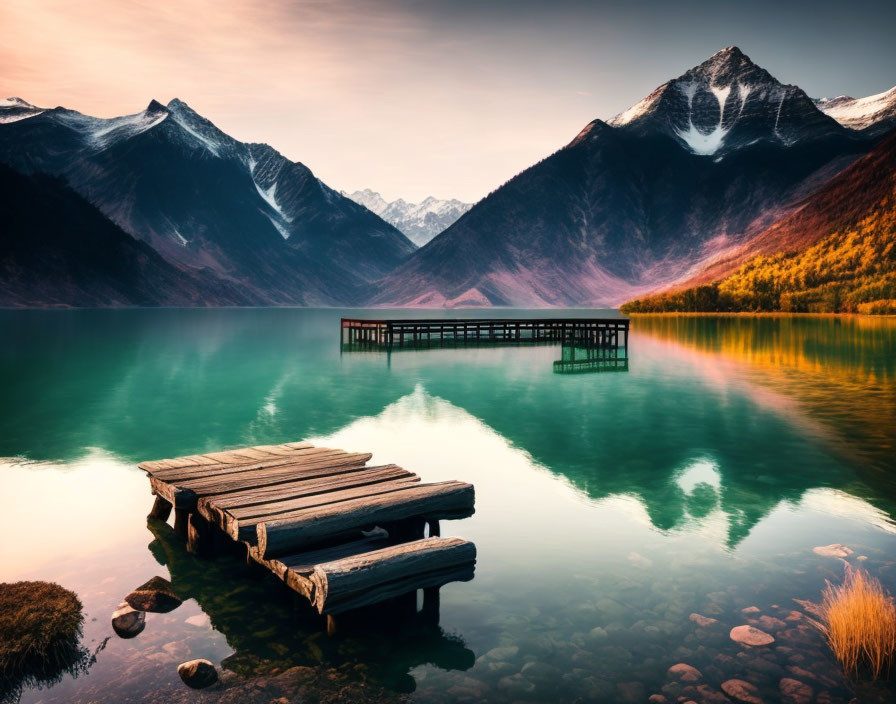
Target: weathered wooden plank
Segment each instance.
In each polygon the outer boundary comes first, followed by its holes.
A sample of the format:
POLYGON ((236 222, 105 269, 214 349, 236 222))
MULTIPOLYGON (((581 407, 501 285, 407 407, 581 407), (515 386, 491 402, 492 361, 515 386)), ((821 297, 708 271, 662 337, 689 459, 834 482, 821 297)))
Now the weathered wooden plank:
MULTIPOLYGON (((401 596, 420 589, 424 590, 424 594, 429 590, 436 589, 451 582, 472 580, 475 575, 475 562, 460 566, 406 577, 395 581, 382 584, 360 593, 346 600, 325 605, 325 613, 333 615, 368 606, 390 599, 401 596)), ((312 597, 307 597, 310 601, 313 597, 314 586, 312 582, 312 597)))
POLYGON ((315 494, 306 498, 285 502, 287 508, 265 505, 250 508, 247 516, 238 516, 229 511, 220 512, 217 524, 236 540, 256 542, 256 527, 259 523, 299 516, 309 509, 334 504, 364 497, 384 495, 409 488, 419 481, 418 476, 386 482, 379 482, 369 485, 342 490, 315 494))
POLYGON ((361 469, 371 457, 370 453, 341 456, 335 460, 329 459, 316 463, 296 466, 286 465, 235 475, 229 475, 222 478, 211 477, 174 483, 164 481, 153 475, 150 478, 151 486, 156 493, 172 503, 176 508, 195 509, 197 500, 201 497, 245 491, 284 484, 292 482, 342 474, 361 469))
POLYGON ((233 463, 246 463, 266 458, 266 455, 277 456, 289 455, 300 450, 315 447, 308 443, 290 443, 289 445, 261 446, 201 455, 201 454, 143 462, 138 465, 139 468, 152 473, 162 470, 167 470, 210 465, 227 464, 229 459, 233 463), (248 452, 254 453, 246 457, 234 456, 233 453, 248 452), (258 452, 265 453, 259 456, 258 452))
POLYGON ((375 535, 332 546, 276 558, 285 568, 297 573, 309 576, 313 573, 315 567, 320 564, 335 561, 387 547, 391 544, 388 534, 384 531, 377 531, 375 535))
POLYGON ((261 515, 265 513, 301 508, 303 501, 316 494, 324 494, 382 482, 392 482, 403 479, 415 481, 420 481, 420 476, 394 465, 387 465, 383 467, 362 467, 352 472, 322 477, 312 480, 294 482, 252 491, 241 492, 210 499, 218 509, 226 509, 238 518, 261 515))
POLYGON ((475 562, 476 550, 474 543, 458 538, 431 537, 416 541, 387 547, 316 565, 310 577, 313 588, 312 600, 319 613, 332 613, 381 601, 384 590, 396 596, 411 589, 437 586, 443 577, 475 562))
POLYGON ((285 557, 281 559, 261 560, 260 563, 269 569, 295 591, 311 600, 313 586, 310 577, 318 563, 342 559, 349 556, 382 548, 391 544, 388 537, 384 532, 375 536, 363 538, 324 549, 285 557))
MULTIPOLYGON (((257 449, 273 455, 288 455, 295 452, 296 450, 284 444, 278 445, 264 445, 256 446, 252 449, 257 449)), ((315 447, 309 443, 300 443, 309 447, 315 447)))
POLYGON ((259 482, 277 478, 294 479, 305 475, 318 477, 320 469, 333 469, 335 474, 341 468, 363 465, 372 457, 372 453, 348 453, 332 457, 325 457, 311 461, 298 463, 291 463, 236 473, 215 474, 208 477, 191 478, 174 482, 179 487, 192 489, 207 494, 224 492, 216 492, 213 487, 240 487, 244 489, 268 485, 259 482))
POLYGON ((257 544, 262 558, 268 558, 294 551, 363 527, 419 516, 432 518, 455 517, 472 514, 474 509, 474 489, 472 485, 460 482, 452 481, 433 484, 425 484, 379 496, 361 498, 307 510, 298 516, 257 524, 257 544))
POLYGON ((200 466, 161 468, 154 471, 152 476, 171 482, 211 476, 222 476, 272 467, 283 466, 293 464, 297 465, 321 460, 327 457, 338 457, 348 455, 346 451, 327 448, 305 448, 293 451, 288 455, 272 455, 268 458, 263 460, 246 458, 240 462, 227 464, 222 463, 208 464, 200 466))
POLYGON ((327 475, 312 479, 303 475, 292 482, 262 488, 243 491, 232 494, 216 496, 212 499, 206 499, 202 501, 211 501, 216 509, 230 509, 298 498, 316 493, 322 493, 352 486, 407 477, 418 476, 396 465, 373 466, 375 467, 362 466, 351 471, 334 475, 327 475))
POLYGON ((273 456, 271 453, 262 450, 256 447, 250 447, 248 448, 244 448, 234 451, 234 454, 247 459, 251 461, 269 459, 273 456))

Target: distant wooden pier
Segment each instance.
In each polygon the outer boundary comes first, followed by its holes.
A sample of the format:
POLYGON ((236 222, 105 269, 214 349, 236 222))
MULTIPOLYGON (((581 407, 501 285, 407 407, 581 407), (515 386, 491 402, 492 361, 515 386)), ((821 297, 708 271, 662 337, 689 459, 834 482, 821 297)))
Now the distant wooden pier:
POLYGON ((151 516, 166 520, 174 509, 174 530, 186 540, 188 552, 210 554, 225 543, 244 545, 249 559, 265 567, 312 603, 319 613, 333 615, 421 589, 432 591, 449 582, 472 580, 476 554, 475 545, 460 538, 439 538, 440 519, 467 517, 474 512, 474 487, 458 481, 423 484, 417 475, 395 465, 366 466, 372 455, 297 443, 261 446, 142 463, 138 466, 149 474, 151 488, 156 497, 151 516))
POLYGON ((352 345, 370 345, 391 347, 456 344, 471 342, 520 343, 560 342, 574 340, 583 341, 595 346, 628 347, 629 320, 625 318, 494 318, 472 319, 363 319, 341 318, 342 343, 352 345))

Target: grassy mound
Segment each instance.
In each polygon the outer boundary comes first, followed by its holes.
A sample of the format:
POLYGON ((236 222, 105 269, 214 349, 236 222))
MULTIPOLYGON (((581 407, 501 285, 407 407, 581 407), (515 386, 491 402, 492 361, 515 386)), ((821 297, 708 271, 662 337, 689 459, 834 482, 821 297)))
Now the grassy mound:
POLYGON ((892 596, 887 593, 879 581, 861 570, 848 568, 842 585, 828 585, 823 594, 820 627, 835 655, 848 674, 858 674, 865 669, 875 678, 888 674, 896 655, 896 607, 892 596))
POLYGON ((80 669, 86 653, 80 643, 81 629, 83 621, 82 605, 75 594, 54 583, 40 582, 17 582, 13 583, 0 583, 0 701, 15 701, 23 685, 53 682, 67 672, 74 674, 80 669))

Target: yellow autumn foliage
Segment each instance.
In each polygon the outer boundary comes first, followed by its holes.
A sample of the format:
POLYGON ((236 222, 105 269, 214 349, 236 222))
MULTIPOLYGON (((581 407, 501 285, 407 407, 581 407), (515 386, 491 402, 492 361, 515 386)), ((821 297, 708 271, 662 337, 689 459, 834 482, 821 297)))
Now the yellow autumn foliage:
POLYGON ((806 250, 755 257, 726 278, 711 284, 646 297, 623 304, 622 309, 625 313, 686 311, 699 312, 777 311, 786 312, 856 312, 870 314, 896 314, 896 207, 891 193, 866 217, 847 230, 831 233, 806 250))

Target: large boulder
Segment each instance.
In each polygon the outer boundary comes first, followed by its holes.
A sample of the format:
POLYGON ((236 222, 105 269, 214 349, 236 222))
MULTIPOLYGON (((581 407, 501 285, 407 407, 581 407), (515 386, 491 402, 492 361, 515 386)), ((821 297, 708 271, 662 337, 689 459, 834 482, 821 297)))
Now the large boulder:
POLYGON ((125 602, 134 609, 139 611, 159 613, 167 613, 181 605, 182 601, 175 593, 170 582, 161 577, 156 576, 134 590, 125 597, 125 602))
POLYGON ((197 659, 183 663, 178 666, 178 673, 183 682, 188 686, 195 689, 199 689, 207 687, 215 683, 218 678, 217 672, 214 666, 210 661, 203 659, 197 659))

